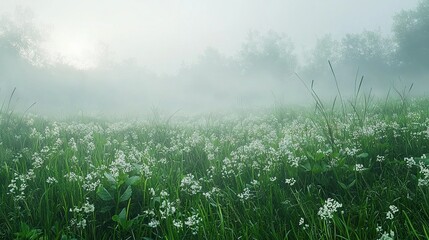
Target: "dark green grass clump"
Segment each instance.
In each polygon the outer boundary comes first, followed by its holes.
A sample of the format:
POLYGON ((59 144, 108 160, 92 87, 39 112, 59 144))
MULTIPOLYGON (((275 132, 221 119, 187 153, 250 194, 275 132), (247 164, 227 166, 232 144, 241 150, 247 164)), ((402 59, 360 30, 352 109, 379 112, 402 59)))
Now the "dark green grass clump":
POLYGON ((75 120, 55 122, 30 115, 21 116, 2 112, 0 119, 0 238, 7 239, 299 239, 429 239, 429 112, 427 99, 406 101, 402 100, 361 106, 355 101, 350 108, 325 110, 320 104, 316 110, 291 111, 279 108, 269 114, 192 119, 168 123, 158 122, 111 122, 96 120, 75 120))

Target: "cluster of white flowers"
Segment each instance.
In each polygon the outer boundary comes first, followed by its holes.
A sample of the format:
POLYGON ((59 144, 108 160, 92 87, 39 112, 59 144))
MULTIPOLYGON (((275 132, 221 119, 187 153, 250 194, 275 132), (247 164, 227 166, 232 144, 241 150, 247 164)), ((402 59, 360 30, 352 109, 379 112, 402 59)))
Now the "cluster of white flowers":
POLYGON ((177 219, 173 219, 173 223, 172 221, 174 227, 179 228, 179 229, 183 228, 183 222, 182 221, 177 219))
POLYGON ((68 144, 73 151, 76 152, 78 151, 77 145, 74 139, 75 138, 70 138, 68 144))
POLYGON ((360 150, 361 149, 355 148, 351 148, 347 147, 343 150, 345 154, 351 157, 355 156, 360 150))
POLYGON ((236 155, 237 153, 235 152, 231 152, 232 158, 225 158, 222 162, 222 167, 221 171, 222 177, 226 178, 231 177, 237 176, 241 175, 244 165, 241 161, 240 163, 239 160, 240 157, 236 155))
POLYGON ((364 168, 363 164, 356 164, 354 168, 354 171, 358 172, 362 172, 363 171, 367 169, 365 168, 364 168))
POLYGON ((151 219, 151 220, 148 224, 149 227, 154 228, 158 227, 160 224, 160 222, 156 219, 151 219))
POLYGON ((259 184, 260 184, 258 180, 254 179, 249 183, 253 186, 259 186, 259 184))
POLYGON ((206 192, 203 193, 203 197, 204 196, 208 199, 212 199, 214 195, 215 196, 218 196, 220 193, 220 189, 216 187, 213 187, 210 191, 206 192))
POLYGON ((189 194, 194 195, 202 191, 202 187, 199 181, 196 179, 195 178, 193 174, 189 173, 182 179, 180 184, 181 190, 189 194))
POLYGON ((53 177, 48 177, 46 180, 47 183, 50 184, 58 183, 58 180, 53 177))
POLYGON ((95 190, 101 182, 100 181, 97 173, 95 172, 91 172, 89 173, 88 173, 84 180, 84 184, 82 185, 83 189, 89 192, 95 191, 95 190))
POLYGON ((85 229, 87 225, 87 219, 89 215, 95 211, 95 208, 93 204, 89 203, 88 199, 86 199, 86 202, 80 207, 75 206, 74 208, 70 208, 69 210, 74 216, 70 221, 70 225, 79 229, 85 229))
POLYGON ((75 227, 79 229, 85 229, 87 225, 87 222, 85 218, 83 218, 79 220, 76 218, 72 218, 70 221, 70 225, 73 227, 75 227))
POLYGON ((251 193, 249 188, 245 188, 242 193, 237 194, 237 195, 242 202, 244 202, 244 201, 249 199, 253 197, 253 194, 251 193))
POLYGON ((177 198, 176 202, 172 202, 167 199, 163 199, 159 208, 160 216, 161 214, 161 219, 165 219, 170 216, 173 216, 176 212, 176 205, 178 205, 180 201, 177 198))
POLYGON ((33 170, 34 169, 29 169, 27 173, 25 174, 19 174, 19 175, 15 173, 13 178, 8 186, 9 190, 7 194, 13 195, 14 201, 20 201, 25 199, 26 194, 25 190, 27 189, 28 185, 28 181, 29 181, 35 178, 35 174, 33 170))
POLYGON ((416 163, 413 157, 405 157, 404 160, 405 161, 407 166, 410 168, 416 164, 416 163))
POLYGON ((84 178, 82 176, 78 175, 77 174, 73 172, 70 172, 64 175, 65 180, 66 179, 70 182, 79 182, 84 180, 84 178))
POLYGON ((394 219, 394 214, 395 214, 399 211, 397 207, 394 205, 390 205, 389 208, 390 209, 386 214, 386 218, 387 220, 391 220, 394 219))
POLYGON ((379 162, 383 162, 385 160, 385 156, 377 155, 376 161, 379 162))
POLYGON ((35 152, 32 157, 32 164, 34 169, 40 168, 43 164, 44 162, 41 156, 36 152, 35 152))
POLYGON ((93 204, 89 203, 88 199, 86 199, 86 202, 80 207, 75 206, 74 208, 70 208, 69 211, 73 213, 84 213, 89 214, 94 212, 95 208, 95 206, 93 204))
POLYGON ((305 230, 309 228, 309 224, 305 223, 305 222, 304 218, 301 217, 299 221, 299 226, 301 226, 303 230, 305 230))
POLYGON ((422 163, 419 164, 420 172, 420 178, 418 180, 418 186, 429 186, 429 168, 425 165, 422 163))
POLYGON ((293 186, 296 182, 297 181, 293 178, 287 178, 289 179, 285 179, 285 183, 289 185, 289 186, 293 186))
POLYGON ((328 198, 323 206, 319 208, 318 214, 321 218, 323 220, 328 220, 333 218, 333 215, 336 211, 337 213, 338 208, 342 208, 342 204, 334 200, 335 199, 328 198))
POLYGON ((128 162, 126 161, 126 157, 125 153, 121 150, 117 150, 115 154, 115 159, 110 165, 110 171, 112 176, 116 178, 118 177, 120 172, 128 173, 129 172, 132 170, 132 165, 128 162))
POLYGON ((394 240, 395 233, 391 230, 388 234, 388 232, 383 232, 383 233, 380 238, 376 239, 379 240, 394 240))
POLYGON ((199 229, 199 225, 202 220, 198 213, 193 213, 191 216, 187 217, 185 221, 184 222, 185 225, 191 230, 193 235, 195 235, 197 234, 199 229))

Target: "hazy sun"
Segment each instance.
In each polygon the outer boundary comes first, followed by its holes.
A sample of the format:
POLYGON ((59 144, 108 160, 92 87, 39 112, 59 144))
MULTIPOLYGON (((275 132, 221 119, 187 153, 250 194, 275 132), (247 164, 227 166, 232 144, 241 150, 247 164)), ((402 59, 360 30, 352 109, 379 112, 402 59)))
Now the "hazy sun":
POLYGON ((97 58, 98 58, 96 42, 82 35, 56 34, 46 43, 46 48, 49 53, 52 62, 65 64, 80 70, 85 70, 97 67, 97 58))

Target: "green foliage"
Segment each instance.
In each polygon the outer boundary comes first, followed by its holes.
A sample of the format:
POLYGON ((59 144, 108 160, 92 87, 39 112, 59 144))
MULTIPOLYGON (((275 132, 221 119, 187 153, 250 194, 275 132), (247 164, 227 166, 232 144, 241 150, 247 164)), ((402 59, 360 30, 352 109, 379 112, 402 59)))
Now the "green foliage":
POLYGON ((272 114, 222 119, 212 117, 209 122, 199 119, 165 123, 150 122, 112 123, 93 120, 53 122, 32 117, 1 113, 0 155, 2 160, 0 171, 1 184, 0 221, 0 237, 7 239, 173 239, 377 239, 389 236, 393 232, 398 239, 425 239, 429 230, 429 201, 427 197, 429 182, 429 144, 427 99, 410 99, 406 90, 398 92, 399 99, 390 98, 387 102, 369 101, 367 96, 359 94, 361 82, 357 84, 354 98, 341 104, 324 103, 310 86, 317 105, 316 109, 282 109, 272 114))
POLYGON ((397 57, 401 64, 409 70, 426 72, 429 65, 429 47, 427 43, 429 42, 429 2, 426 0, 421 0, 416 9, 408 10, 404 10, 395 16, 394 21, 393 29, 398 46, 397 53, 397 57))

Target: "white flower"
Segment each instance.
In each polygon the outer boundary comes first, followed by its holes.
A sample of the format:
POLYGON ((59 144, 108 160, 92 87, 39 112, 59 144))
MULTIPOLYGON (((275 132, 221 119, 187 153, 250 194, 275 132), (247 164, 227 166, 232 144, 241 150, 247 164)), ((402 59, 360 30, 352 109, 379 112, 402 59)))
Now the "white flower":
POLYGON ((158 220, 154 219, 152 219, 148 224, 149 227, 154 228, 158 227, 160 224, 160 222, 158 220))
POLYGON ((302 226, 302 229, 305 230, 308 228, 309 228, 309 224, 305 224, 305 222, 304 218, 301 217, 299 221, 299 226, 302 226))
POLYGON ((286 179, 285 182, 287 184, 291 186, 293 186, 296 182, 297 181, 293 178, 288 178, 290 179, 286 179))
POLYGON ((404 160, 409 168, 410 168, 414 165, 416 164, 416 163, 413 157, 408 157, 410 158, 405 157, 404 160))
POLYGON ((277 178, 275 177, 270 177, 270 181, 272 182, 276 181, 277 178))
POLYGON ((202 187, 199 182, 199 181, 195 179, 194 175, 193 175, 189 173, 181 180, 180 188, 181 186, 182 191, 186 192, 192 195, 194 195, 201 191, 202 187))
POLYGON ((390 205, 389 208, 390 209, 386 214, 386 219, 391 220, 394 218, 394 214, 398 212, 399 211, 397 207, 394 205, 390 205))
POLYGON ((251 181, 251 185, 256 186, 260 185, 259 184, 259 182, 258 181, 254 179, 254 180, 251 181))
POLYGON ((252 195, 249 188, 245 188, 243 192, 237 195, 240 199, 242 201, 250 199, 253 195, 253 193, 252 195))
POLYGON ((173 219, 173 225, 177 228, 182 228, 183 226, 183 222, 180 220, 173 219))
POLYGON ((384 232, 380 238, 377 239, 379 240, 393 240, 395 235, 393 231, 390 231, 390 233, 384 232))
POLYGON ((199 224, 202 220, 198 213, 195 213, 187 218, 184 223, 189 229, 191 229, 193 235, 196 235, 198 232, 199 224))
POLYGON ((318 214, 321 218, 323 220, 328 220, 333 218, 333 213, 337 212, 337 209, 343 206, 342 205, 342 204, 330 198, 328 198, 323 206, 319 208, 318 214))
POLYGON ((379 162, 383 162, 385 160, 385 156, 383 156, 377 155, 377 157, 376 161, 379 162))
POLYGON ((367 169, 365 168, 364 168, 363 164, 356 164, 354 168, 355 171, 357 172, 361 172, 367 169))
POLYGON ((48 184, 58 183, 58 181, 53 177, 48 177, 46 181, 48 184))

